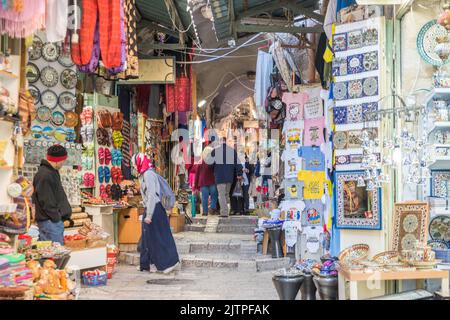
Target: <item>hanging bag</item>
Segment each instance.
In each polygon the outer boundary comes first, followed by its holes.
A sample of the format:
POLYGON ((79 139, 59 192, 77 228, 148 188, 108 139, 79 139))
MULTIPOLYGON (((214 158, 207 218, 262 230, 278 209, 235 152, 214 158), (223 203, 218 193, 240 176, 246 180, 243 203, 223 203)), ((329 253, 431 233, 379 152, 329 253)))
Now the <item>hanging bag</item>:
POLYGON ((243 193, 242 186, 240 182, 237 182, 233 191, 233 192, 232 196, 235 197, 243 197, 243 193))

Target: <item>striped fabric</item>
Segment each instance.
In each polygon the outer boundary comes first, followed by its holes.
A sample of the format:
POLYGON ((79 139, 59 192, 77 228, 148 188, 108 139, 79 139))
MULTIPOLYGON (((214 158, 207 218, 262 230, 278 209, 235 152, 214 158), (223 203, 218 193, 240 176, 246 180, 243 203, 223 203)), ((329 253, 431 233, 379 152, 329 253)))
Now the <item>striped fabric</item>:
POLYGON ((124 141, 121 148, 123 156, 123 165, 126 167, 130 167, 131 163, 131 149, 130 128, 130 122, 125 120, 124 119, 123 124, 122 134, 124 138, 124 141))

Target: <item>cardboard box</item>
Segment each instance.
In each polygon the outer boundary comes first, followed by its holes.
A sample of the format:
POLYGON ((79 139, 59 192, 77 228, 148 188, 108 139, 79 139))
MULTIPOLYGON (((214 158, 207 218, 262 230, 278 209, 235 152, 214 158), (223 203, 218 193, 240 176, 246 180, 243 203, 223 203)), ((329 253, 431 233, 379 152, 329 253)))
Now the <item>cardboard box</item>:
POLYGON ((141 222, 139 219, 139 214, 142 214, 144 210, 143 208, 132 208, 128 209, 123 209, 118 212, 119 216, 118 237, 119 243, 128 244, 138 244, 141 234, 141 222))
POLYGON ((171 214, 169 217, 170 221, 170 225, 172 232, 172 233, 176 233, 184 231, 185 221, 185 216, 184 214, 180 214, 176 215, 171 214))

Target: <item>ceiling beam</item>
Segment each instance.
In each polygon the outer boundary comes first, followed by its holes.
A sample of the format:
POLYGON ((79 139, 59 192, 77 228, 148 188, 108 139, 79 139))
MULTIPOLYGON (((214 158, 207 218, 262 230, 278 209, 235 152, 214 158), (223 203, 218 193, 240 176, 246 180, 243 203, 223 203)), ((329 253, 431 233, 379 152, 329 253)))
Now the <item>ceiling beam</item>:
MULTIPOLYGON (((168 13, 173 19, 174 17, 174 23, 179 25, 176 27, 181 30, 184 30, 184 26, 179 14, 178 10, 173 0, 164 0, 165 3, 168 11, 168 13)), ((181 44, 185 44, 185 34, 180 32, 179 33, 179 39, 181 44)))
POLYGON ((244 25, 237 23, 234 29, 238 32, 257 33, 261 32, 276 33, 289 33, 293 34, 298 33, 321 33, 324 31, 321 25, 310 27, 298 27, 292 26, 284 27, 278 26, 256 25, 244 25))
POLYGON ((318 13, 314 12, 314 10, 310 8, 305 8, 302 4, 298 3, 295 2, 297 1, 290 1, 287 6, 290 10, 292 10, 295 15, 303 15, 316 20, 322 23, 324 22, 324 16, 318 13))
POLYGON ((276 1, 272 1, 268 3, 256 6, 252 8, 237 15, 236 16, 236 20, 239 20, 243 18, 258 15, 265 12, 271 12, 278 9, 285 7, 288 3, 287 0, 278 0, 276 1))

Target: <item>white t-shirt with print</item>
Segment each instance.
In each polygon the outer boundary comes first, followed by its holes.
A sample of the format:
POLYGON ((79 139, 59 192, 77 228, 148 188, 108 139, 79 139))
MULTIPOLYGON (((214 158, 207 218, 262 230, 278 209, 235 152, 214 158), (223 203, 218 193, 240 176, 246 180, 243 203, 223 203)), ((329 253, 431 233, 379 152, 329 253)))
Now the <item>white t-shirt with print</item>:
POLYGON ((286 150, 290 151, 295 152, 299 149, 298 148, 302 146, 303 142, 303 136, 304 122, 302 121, 288 121, 284 123, 283 128, 283 133, 285 136, 285 140, 286 150))
POLYGON ((300 170, 302 170, 302 158, 298 156, 298 152, 297 151, 293 151, 285 150, 282 155, 281 159, 284 163, 284 170, 285 168, 284 178, 287 179, 297 178, 297 175, 300 170))
POLYGON ((301 221, 301 216, 302 212, 305 208, 305 204, 303 201, 299 200, 284 200, 280 205, 279 209, 284 213, 285 219, 286 220, 292 220, 301 221))

